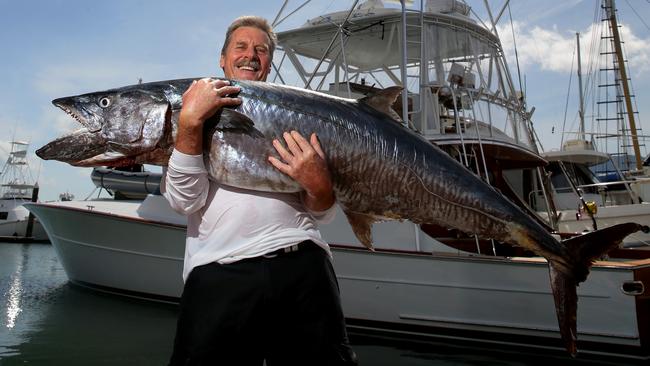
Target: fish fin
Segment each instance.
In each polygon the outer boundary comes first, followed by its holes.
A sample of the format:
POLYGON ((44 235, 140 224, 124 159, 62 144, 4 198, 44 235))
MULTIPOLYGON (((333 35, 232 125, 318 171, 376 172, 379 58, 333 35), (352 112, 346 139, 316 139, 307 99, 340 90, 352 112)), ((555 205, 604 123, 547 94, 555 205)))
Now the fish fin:
POLYGON ((634 223, 624 223, 615 225, 598 230, 579 235, 562 241, 576 265, 574 269, 574 274, 578 283, 584 281, 594 260, 596 260, 607 254, 608 251, 620 245, 623 239, 632 233, 639 231, 649 232, 650 230, 647 226, 634 223))
POLYGON ((568 253, 568 263, 549 260, 549 269, 550 281, 556 309, 556 313, 559 324, 560 333, 566 349, 574 358, 577 351, 577 304, 578 300, 577 291, 577 285, 585 280, 593 261, 603 256, 610 250, 618 246, 627 235, 640 230, 648 232, 650 228, 636 223, 624 223, 576 236, 562 241, 568 253))
POLYGON ((344 210, 344 212, 351 226, 354 233, 357 238, 364 246, 373 251, 374 249, 372 243, 372 230, 371 232, 372 224, 377 220, 373 217, 369 215, 357 213, 355 212, 344 210))
POLYGON ((258 138, 263 138, 264 134, 255 128, 255 123, 246 115, 230 108, 224 108, 219 115, 218 120, 211 121, 216 124, 215 128, 218 130, 246 134, 258 138))
POLYGON ((381 90, 375 93, 360 99, 359 102, 367 105, 383 113, 388 115, 392 118, 401 123, 402 121, 401 117, 391 108, 401 93, 403 89, 401 86, 393 86, 381 90))
POLYGON ((578 300, 577 295, 577 284, 574 278, 557 269, 553 261, 549 261, 549 268, 550 282, 555 304, 556 314, 558 320, 561 337, 565 347, 572 357, 575 357, 577 350, 577 305, 578 300))

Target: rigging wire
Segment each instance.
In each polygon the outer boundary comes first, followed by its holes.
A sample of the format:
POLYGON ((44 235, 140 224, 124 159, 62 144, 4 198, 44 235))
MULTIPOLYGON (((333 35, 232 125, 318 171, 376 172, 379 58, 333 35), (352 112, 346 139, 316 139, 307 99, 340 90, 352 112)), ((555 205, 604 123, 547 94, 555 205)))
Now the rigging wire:
MULTIPOLYGON (((626 0, 625 1, 631 9, 633 12, 645 26, 649 31, 650 29, 650 28, 648 25, 643 19, 629 2, 630 1, 626 0)), ((650 4, 650 1, 649 0, 645 0, 648 1, 650 4)))
MULTIPOLYGON (((510 3, 508 2, 507 6, 510 19, 512 36, 516 62, 519 85, 519 89, 523 94, 523 90, 522 81, 520 67, 518 55, 518 51, 515 37, 515 33, 514 28, 512 16, 511 14, 510 3)), ((524 102, 525 100, 525 95, 524 97, 524 102)))
POLYGON ((571 87, 573 74, 573 70, 575 57, 575 48, 572 56, 572 60, 569 80, 569 84, 566 98, 564 114, 564 118, 562 128, 560 147, 560 148, 563 146, 564 142, 564 138, 567 116, 568 107, 570 96, 571 87))
POLYGON ((596 94, 599 77, 597 73, 599 66, 599 56, 600 30, 602 26, 602 22, 600 19, 600 6, 597 4, 594 8, 593 18, 591 24, 591 37, 587 51, 588 59, 587 63, 586 82, 584 88, 585 104, 591 105, 591 112, 590 116, 591 122, 590 130, 592 134, 590 138, 595 147, 594 132, 595 134, 597 127, 594 116, 596 115, 595 108, 596 94))

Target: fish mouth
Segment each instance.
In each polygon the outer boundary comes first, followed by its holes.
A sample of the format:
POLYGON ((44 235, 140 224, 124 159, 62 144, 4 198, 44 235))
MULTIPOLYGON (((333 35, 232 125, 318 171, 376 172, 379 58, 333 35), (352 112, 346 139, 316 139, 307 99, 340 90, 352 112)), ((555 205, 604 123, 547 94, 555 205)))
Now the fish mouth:
POLYGON ((85 119, 82 119, 78 114, 73 111, 72 107, 69 106, 69 99, 67 98, 60 98, 52 101, 52 104, 64 111, 67 114, 73 118, 82 125, 86 126, 85 125, 86 123, 85 119))
POLYGON ((97 113, 102 106, 95 102, 97 94, 55 99, 52 103, 82 125, 79 129, 53 140, 36 151, 36 155, 44 160, 56 160, 80 167, 109 166, 115 167, 132 165, 136 163, 148 163, 152 161, 156 163, 166 163, 167 159, 164 155, 169 144, 168 140, 164 139, 166 131, 171 131, 172 117, 172 107, 168 101, 150 98, 142 102, 142 113, 137 115, 133 118, 123 118, 119 115, 112 120, 113 115, 106 116, 97 113))
POLYGON ((83 127, 73 132, 54 140, 35 151, 36 156, 44 160, 57 160, 66 162, 72 165, 84 166, 78 163, 85 161, 89 156, 94 156, 102 152, 103 139, 96 133, 90 132, 87 128, 83 127))
POLYGON ((101 124, 98 117, 91 111, 83 107, 85 100, 78 101, 73 97, 64 97, 53 100, 52 104, 65 112, 90 132, 98 132, 101 128, 101 124))
POLYGON ((73 132, 54 140, 35 151, 36 156, 44 160, 55 160, 65 162, 73 166, 82 167, 92 167, 104 165, 108 165, 114 167, 128 166, 136 163, 135 157, 125 155, 118 151, 109 151, 110 143, 103 138, 100 134, 89 131, 87 128, 83 127, 73 132))

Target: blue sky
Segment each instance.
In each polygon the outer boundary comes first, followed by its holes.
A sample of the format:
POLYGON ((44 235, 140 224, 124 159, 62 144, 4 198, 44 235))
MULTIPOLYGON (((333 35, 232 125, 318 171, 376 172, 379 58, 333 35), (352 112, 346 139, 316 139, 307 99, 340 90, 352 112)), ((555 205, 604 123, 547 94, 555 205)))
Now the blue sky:
MULTIPOLYGON (((173 1, 169 0, 116 0, 99 2, 83 0, 0 0, 0 22, 3 26, 0 39, 3 48, 0 65, 0 159, 5 160, 11 138, 30 141, 32 151, 65 132, 76 128, 75 122, 49 103, 54 98, 137 83, 139 78, 150 81, 223 74, 218 67, 218 56, 226 26, 237 16, 247 14, 261 15, 273 19, 282 5, 282 1, 268 0, 251 0, 244 2, 206 0, 173 1)), ((559 148, 560 138, 576 32, 588 34, 598 0, 511 0, 511 9, 522 71, 525 76, 528 105, 537 107, 533 118, 535 127, 545 149, 559 148)), ((618 0, 619 16, 622 22, 642 126, 650 113, 650 28, 650 2, 646 0, 618 0)), ((72 167, 60 162, 42 162, 31 153, 30 162, 34 176, 38 176, 42 200, 56 200, 59 194, 68 191, 79 199, 84 198, 94 190, 89 169, 72 167)), ((346 9, 353 2, 342 0, 315 0, 276 29, 283 30, 302 24, 307 19, 324 13, 346 9)), ((512 50, 512 37, 506 11, 500 30, 511 68, 515 66, 512 50)), ((470 4, 482 15, 483 0, 469 0, 470 4)), ((575 120, 576 107, 568 111, 568 124, 575 120)), ((301 1, 289 1, 288 8, 294 9, 301 1)), ((503 0, 489 0, 496 8, 503 0)), ((569 104, 575 106, 575 97, 569 104)), ((650 133, 650 125, 644 127, 650 133)))

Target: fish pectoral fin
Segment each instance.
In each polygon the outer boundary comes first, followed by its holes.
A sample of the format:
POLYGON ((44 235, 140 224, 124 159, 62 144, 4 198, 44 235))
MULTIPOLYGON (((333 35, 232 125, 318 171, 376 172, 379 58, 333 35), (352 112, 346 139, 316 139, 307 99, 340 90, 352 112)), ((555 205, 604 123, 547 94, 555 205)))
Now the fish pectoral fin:
POLYGON ((392 106, 395 102, 401 93, 403 88, 399 86, 392 86, 379 91, 373 94, 363 98, 358 101, 361 103, 363 103, 389 116, 394 119, 398 122, 402 123, 402 120, 398 114, 392 109, 392 106))
POLYGON ((374 249, 372 243, 372 233, 371 229, 374 222, 378 221, 376 218, 370 215, 344 210, 344 212, 351 226, 354 233, 357 238, 364 246, 373 251, 374 249))
POLYGON ((255 128, 255 124, 249 117, 244 114, 232 109, 224 108, 221 112, 215 128, 218 130, 246 134, 256 138, 263 138, 264 134, 255 128))

